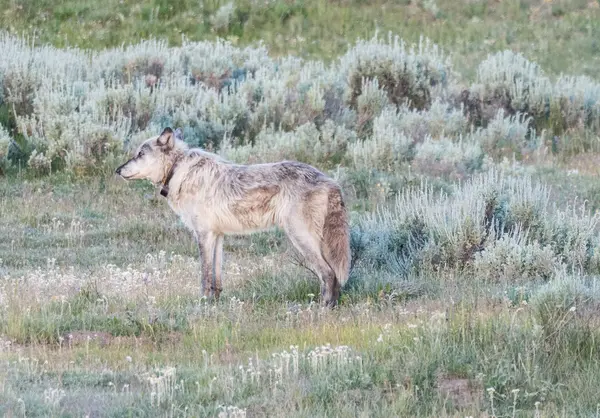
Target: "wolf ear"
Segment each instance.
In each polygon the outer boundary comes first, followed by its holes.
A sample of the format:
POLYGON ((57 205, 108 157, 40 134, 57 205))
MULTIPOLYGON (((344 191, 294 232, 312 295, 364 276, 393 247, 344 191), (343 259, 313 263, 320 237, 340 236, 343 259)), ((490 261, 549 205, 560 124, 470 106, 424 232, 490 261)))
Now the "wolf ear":
POLYGON ((157 140, 158 145, 169 149, 173 147, 174 145, 174 135, 173 131, 170 127, 166 127, 161 134, 157 140))
POLYGON ((177 128, 174 133, 175 138, 179 140, 183 141, 183 133, 181 128, 177 128))

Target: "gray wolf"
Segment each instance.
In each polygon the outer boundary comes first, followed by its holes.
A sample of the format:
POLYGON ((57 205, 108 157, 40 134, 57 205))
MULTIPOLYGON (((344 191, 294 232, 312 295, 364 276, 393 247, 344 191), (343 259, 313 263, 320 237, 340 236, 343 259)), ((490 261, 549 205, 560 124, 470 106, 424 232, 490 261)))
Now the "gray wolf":
POLYGON ((335 306, 339 299, 341 288, 348 278, 350 266, 350 240, 348 216, 340 186, 332 179, 310 165, 293 161, 245 165, 235 164, 217 155, 198 148, 190 148, 183 140, 179 129, 175 132, 168 126, 160 135, 145 140, 138 148, 134 157, 116 169, 116 173, 127 180, 145 179, 160 187, 171 208, 194 234, 198 244, 202 266, 202 292, 204 296, 218 299, 222 289, 222 260, 224 235, 245 234, 277 227, 282 228, 293 245, 303 257, 307 267, 317 274, 321 282, 321 302, 327 306, 335 306))

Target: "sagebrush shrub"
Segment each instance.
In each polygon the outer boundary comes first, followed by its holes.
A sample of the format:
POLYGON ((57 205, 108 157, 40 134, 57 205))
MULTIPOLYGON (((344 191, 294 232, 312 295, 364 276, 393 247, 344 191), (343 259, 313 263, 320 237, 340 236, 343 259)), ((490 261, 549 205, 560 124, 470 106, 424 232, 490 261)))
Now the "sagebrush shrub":
POLYGON ((514 52, 510 50, 506 50, 497 53, 488 55, 487 59, 481 62, 477 69, 477 81, 486 87, 489 95, 498 90, 505 90, 509 95, 511 100, 510 104, 514 110, 524 111, 527 106, 536 97, 536 93, 535 89, 540 80, 544 75, 543 71, 539 65, 526 59, 522 54, 514 52))
POLYGON ((592 129, 597 129, 600 122, 600 85, 588 77, 574 77, 562 76, 555 82, 545 75, 541 68, 518 53, 508 50, 489 55, 479 66, 477 72, 477 83, 462 92, 460 100, 473 123, 484 126, 502 109, 507 115, 525 114, 532 118, 532 125, 538 132, 547 129, 554 135, 560 135, 568 130, 582 126, 592 129))
MULTIPOLYGON (((593 232, 600 216, 580 211, 563 211, 548 207, 549 193, 547 189, 527 176, 514 177, 490 167, 485 173, 475 175, 463 184, 455 185, 451 194, 436 194, 428 184, 401 192, 392 208, 382 207, 373 213, 365 215, 359 221, 364 231, 373 250, 393 247, 393 237, 405 229, 405 225, 422 225, 419 230, 426 231, 417 250, 411 253, 412 267, 425 270, 436 270, 442 267, 472 270, 476 259, 479 272, 485 277, 491 277, 484 270, 497 270, 506 277, 525 276, 548 277, 551 267, 560 266, 575 271, 591 272, 596 270, 595 251, 598 246, 598 238, 593 232), (522 265, 512 271, 498 270, 497 261, 510 255, 522 265)), ((370 258, 385 260, 385 255, 371 253, 370 258)))
POLYGON ((420 173, 425 174, 462 177, 479 169, 484 161, 480 146, 475 142, 464 142, 460 140, 461 133, 466 132, 466 120, 460 112, 451 110, 442 102, 436 99, 429 110, 411 110, 405 106, 400 107, 386 106, 373 120, 372 134, 363 141, 358 142, 349 147, 348 159, 356 169, 375 169, 392 172, 412 162, 420 173), (450 140, 450 135, 456 135, 458 141, 454 142, 450 140), (419 144, 427 140, 427 144, 419 144))
POLYGON ((169 48, 164 41, 146 41, 126 47, 83 53, 77 50, 60 50, 50 47, 33 47, 19 39, 2 35, 0 42, 11 59, 0 63, 0 79, 2 83, 2 101, 10 110, 8 114, 16 116, 12 122, 28 143, 26 149, 37 149, 36 159, 42 154, 57 168, 99 163, 89 155, 101 155, 109 143, 117 142, 121 147, 130 141, 131 136, 152 126, 181 123, 191 144, 196 145, 218 144, 225 134, 247 136, 251 101, 239 93, 235 85, 260 69, 267 69, 266 80, 273 72, 273 65, 264 47, 239 49, 224 41, 191 43, 184 41, 181 47, 169 48), (79 144, 75 138, 76 134, 80 136, 79 144))
POLYGON ((213 29, 218 32, 222 31, 226 31, 229 27, 230 23, 235 12, 235 6, 234 2, 230 2, 223 5, 212 15, 210 19, 211 23, 213 29))
POLYGON ((304 162, 324 168, 332 168, 341 162, 348 146, 356 140, 356 136, 354 132, 334 124, 331 120, 327 120, 320 129, 313 123, 307 123, 300 126, 295 130, 290 132, 282 132, 272 128, 261 131, 254 141, 254 145, 244 145, 233 148, 230 143, 226 142, 221 150, 222 155, 227 158, 240 163, 276 162, 284 159, 304 162))
POLYGON ((357 98, 357 128, 362 137, 369 135, 372 131, 373 119, 379 115, 389 104, 389 102, 386 91, 380 88, 379 83, 376 78, 375 80, 362 79, 362 89, 360 94, 357 98))
POLYGON ((38 154, 37 150, 33 150, 28 160, 28 166, 37 174, 48 174, 51 169, 51 159, 42 152, 38 154))
POLYGON ((600 218, 598 213, 590 214, 585 205, 568 207, 564 210, 553 212, 540 229, 536 238, 543 244, 550 245, 563 263, 573 270, 583 272, 591 272, 598 273, 598 266, 596 260, 598 248, 598 241, 597 228, 600 218))
POLYGON ((446 85, 450 71, 450 64, 437 45, 431 43, 428 39, 420 39, 417 50, 413 47, 407 48, 404 41, 389 34, 387 41, 380 39, 376 36, 370 40, 359 40, 353 48, 340 58, 340 70, 346 79, 348 92, 347 94, 349 106, 356 107, 363 88, 363 79, 377 79, 380 85, 387 93, 389 100, 396 105, 408 102, 413 107, 420 109, 428 107, 437 88, 446 85))
POLYGON ((411 165, 417 173, 424 174, 431 176, 457 180, 464 179, 482 168, 484 164, 484 154, 478 143, 470 141, 464 141, 454 142, 447 138, 442 138, 435 140, 430 137, 426 137, 424 142, 417 145, 415 151, 415 156, 412 161, 411 165))
POLYGON ((179 65, 183 74, 188 75, 193 81, 218 90, 229 86, 235 81, 240 81, 253 74, 258 70, 263 68, 273 72, 274 63, 269 56, 265 46, 240 48, 234 47, 231 42, 219 39, 213 42, 185 42, 180 49, 179 65))
POLYGON ((95 100, 97 106, 105 112, 108 117, 111 124, 116 124, 120 118, 125 118, 130 119, 132 130, 141 130, 145 129, 155 113, 156 101, 156 95, 152 95, 149 90, 140 86, 137 88, 132 84, 123 85, 113 85, 105 88, 97 89, 95 100))
POLYGON ((372 135, 363 141, 359 141, 349 146, 348 153, 348 158, 355 169, 376 169, 384 171, 393 171, 397 169, 404 163, 410 161, 413 155, 414 141, 404 131, 399 125, 399 121, 396 111, 392 108, 387 108, 378 116, 373 121, 372 135))
POLYGON ((483 129, 480 127, 474 135, 475 139, 481 146, 484 151, 489 155, 497 157, 502 156, 511 156, 515 154, 519 156, 527 150, 534 141, 529 139, 532 134, 530 132, 530 126, 531 118, 519 113, 512 115, 506 115, 505 110, 501 108, 493 119, 489 121, 487 127, 483 129))
POLYGON ((11 138, 9 133, 1 124, 0 126, 0 165, 8 157, 8 153, 11 141, 11 138))
POLYGON ((397 117, 397 124, 404 132, 412 137, 415 142, 421 142, 428 136, 437 139, 443 136, 450 138, 457 137, 468 132, 469 125, 467 119, 460 108, 453 108, 447 103, 439 99, 435 99, 428 110, 412 110, 405 106, 400 107, 397 117))
POLYGON ((135 116, 135 104, 127 92, 107 104, 103 100, 107 90, 103 84, 94 86, 89 83, 74 83, 69 86, 59 84, 53 87, 50 81, 37 91, 32 110, 29 115, 17 116, 16 125, 26 141, 37 151, 30 161, 30 166, 35 167, 39 173, 46 171, 46 165, 51 165, 55 168, 83 169, 87 166, 92 167, 102 162, 103 157, 122 148, 122 141, 131 133, 131 121, 135 116), (116 100, 124 96, 123 103, 116 100))
MULTIPOLYGON (((600 83, 586 76, 570 77, 572 76, 561 76, 555 84, 550 98, 551 106, 557 109, 560 113, 556 117, 561 116, 563 128, 572 128, 582 126, 596 130, 600 127, 600 83)), ((555 132, 559 134, 563 132, 555 132)))
POLYGON ((389 270, 397 274, 406 275, 420 260, 420 253, 430 240, 430 232, 429 227, 419 215, 410 218, 398 219, 390 216, 383 210, 378 216, 363 218, 359 225, 361 229, 355 230, 353 244, 357 259, 363 267, 389 270))
POLYGON ((585 351, 584 355, 589 354, 589 331, 597 317, 600 307, 600 293, 597 279, 578 275, 568 275, 563 272, 558 274, 555 278, 535 291, 530 300, 537 321, 541 327, 547 343, 553 346, 565 344, 575 348, 582 347, 585 351))
POLYGON ((22 68, 14 68, 3 74, 2 81, 2 94, 3 100, 9 108, 12 113, 17 116, 28 115, 33 111, 33 103, 35 96, 35 90, 39 87, 40 81, 35 73, 30 72, 22 68))
MULTIPOLYGON (((329 167, 342 163, 362 172, 376 171, 390 176, 416 168, 417 174, 461 179, 478 170, 482 160, 479 149, 496 157, 520 155, 538 147, 549 130, 569 133, 561 141, 571 141, 571 136, 586 135, 586 144, 594 142, 589 133, 598 123, 600 87, 590 79, 582 77, 562 77, 553 85, 537 66, 516 53, 506 52, 490 56, 479 66, 477 83, 466 92, 477 101, 462 100, 462 108, 446 101, 451 69, 447 59, 437 46, 422 38, 417 47, 409 47, 399 38, 360 40, 332 65, 293 57, 271 58, 264 46, 239 48, 221 38, 213 42, 182 42, 182 46, 170 47, 166 42, 153 40, 97 52, 36 46, 23 39, 0 33, 0 47, 6 58, 0 62, 0 105, 5 127, 10 129, 19 145, 19 160, 27 161, 36 149, 35 166, 45 167, 47 159, 53 169, 83 170, 86 165, 93 167, 139 140, 141 133, 153 133, 168 125, 181 127, 188 144, 217 150, 225 137, 230 150, 241 145, 237 158, 249 161, 295 158, 329 167), (473 102, 484 127, 471 133, 473 102), (291 137, 290 132, 298 133, 302 138, 291 137), (505 102, 496 102, 499 93, 505 102)), ((580 147, 559 145, 560 149, 589 149, 580 147)))
POLYGON ((519 228, 510 233, 504 233, 498 240, 494 240, 480 252, 476 253, 473 262, 473 272, 475 279, 487 282, 498 282, 507 283, 524 282, 541 279, 547 280, 553 276, 559 263, 552 248, 548 246, 543 247, 536 241, 529 241, 526 233, 519 228))
POLYGON ((461 93, 461 101, 471 121, 478 126, 485 126, 502 109, 507 115, 512 115, 518 112, 528 114, 532 116, 542 115, 546 109, 547 103, 546 99, 551 91, 551 83, 538 65, 526 59, 521 54, 506 50, 488 56, 477 68, 477 83, 461 93))
POLYGON ((86 75, 82 78, 91 81, 98 81, 103 80, 107 85, 135 83, 139 81, 147 83, 148 87, 152 87, 161 81, 163 77, 170 78, 179 66, 174 63, 179 60, 180 53, 178 48, 169 48, 167 42, 158 40, 146 40, 134 45, 128 45, 123 47, 107 49, 96 53, 92 53, 88 60, 90 64, 86 65, 86 75))

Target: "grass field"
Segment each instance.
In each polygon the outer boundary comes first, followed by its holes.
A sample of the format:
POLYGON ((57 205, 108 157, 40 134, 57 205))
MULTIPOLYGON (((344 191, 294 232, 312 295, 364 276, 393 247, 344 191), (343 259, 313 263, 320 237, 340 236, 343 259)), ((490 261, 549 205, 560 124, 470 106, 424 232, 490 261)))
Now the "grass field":
POLYGON ((600 321, 600 184, 600 82, 596 79, 600 46, 600 3, 596 1, 323 1, 115 1, 2 1, 0 47, 6 56, 0 60, 0 416, 29 416, 408 417, 591 417, 600 414, 600 321), (242 163, 294 158, 313 164, 341 182, 351 213, 353 269, 337 310, 319 307, 319 281, 296 261, 282 231, 225 239, 224 289, 219 302, 200 299, 200 267, 196 242, 153 187, 146 182, 126 182, 112 174, 136 144, 166 125, 183 126, 186 140, 242 163), (410 44, 424 36, 433 42, 411 50, 386 38, 389 29, 410 44), (378 29, 384 41, 370 40, 378 29))
POLYGON ((226 240, 226 283, 220 304, 198 300, 198 266, 194 242, 149 187, 135 187, 111 178, 70 183, 56 177, 44 180, 3 182, 0 192, 3 236, 1 248, 2 268, 2 413, 7 416, 210 416, 225 414, 254 416, 513 416, 581 416, 594 414, 597 408, 596 378, 600 372, 597 349, 598 284, 593 278, 554 272, 552 280, 528 278, 529 272, 509 272, 516 265, 507 262, 506 271, 479 278, 449 270, 398 277, 389 272, 361 273, 345 292, 341 307, 334 312, 320 308, 313 297, 319 293, 317 281, 305 271, 292 265, 280 234, 263 234, 243 240, 226 240))

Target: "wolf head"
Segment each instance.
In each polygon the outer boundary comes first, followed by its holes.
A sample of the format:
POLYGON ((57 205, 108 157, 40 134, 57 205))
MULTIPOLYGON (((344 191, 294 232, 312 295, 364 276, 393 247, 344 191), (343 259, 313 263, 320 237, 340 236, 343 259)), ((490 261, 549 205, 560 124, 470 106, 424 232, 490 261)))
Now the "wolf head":
POLYGON ((182 145, 182 133, 180 127, 174 132, 170 127, 166 127, 160 135, 146 140, 137 148, 135 156, 116 169, 116 174, 126 179, 145 179, 149 180, 155 184, 162 182, 173 164, 173 158, 175 153, 175 149, 182 145))

